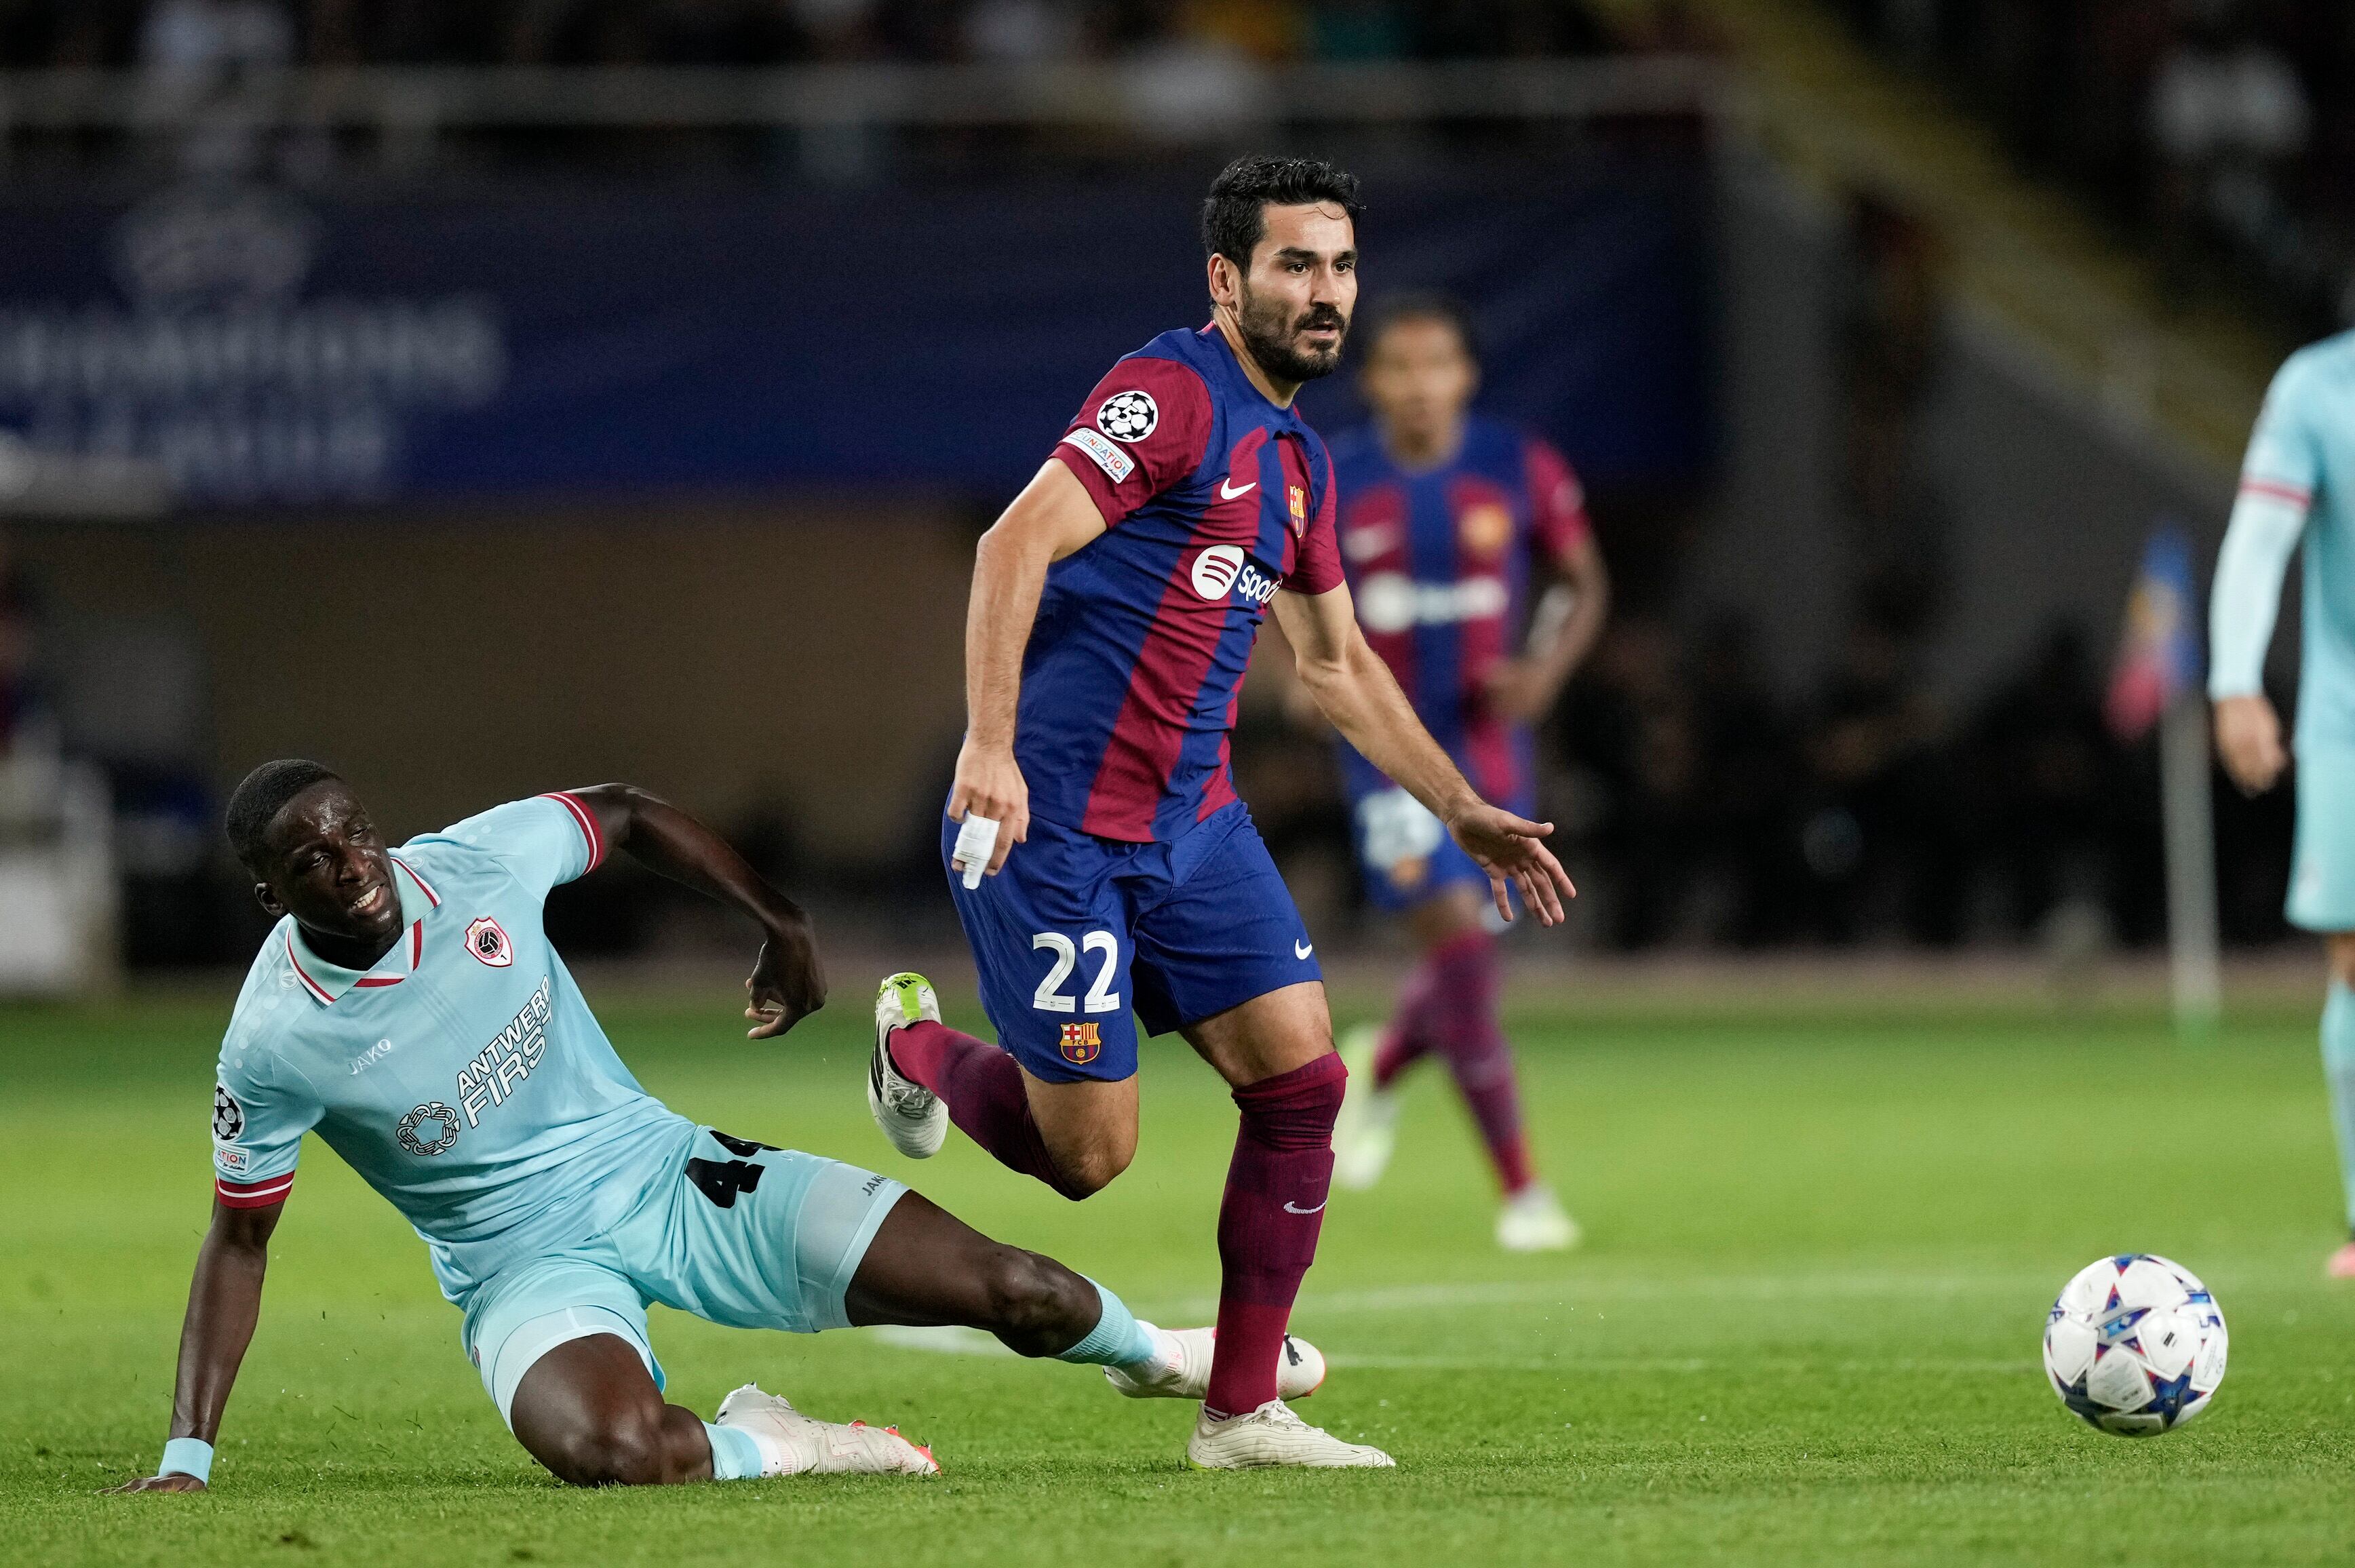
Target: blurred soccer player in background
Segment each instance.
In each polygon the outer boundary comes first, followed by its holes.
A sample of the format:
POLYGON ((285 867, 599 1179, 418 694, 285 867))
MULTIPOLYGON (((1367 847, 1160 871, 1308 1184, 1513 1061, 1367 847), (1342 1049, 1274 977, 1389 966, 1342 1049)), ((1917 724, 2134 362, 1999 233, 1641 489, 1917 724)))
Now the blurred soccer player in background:
MULTIPOLYGON (((1333 443, 1342 553, 1362 628, 1432 733, 1482 795, 1526 816, 1535 809, 1532 731, 1598 636, 1608 607, 1608 580, 1572 470, 1549 444, 1511 426, 1470 413, 1480 371, 1467 315, 1444 295, 1394 297, 1369 314, 1360 385, 1375 421, 1333 443)), ((1405 919, 1422 955, 1386 1027, 1355 1031, 1344 1046, 1353 1085, 1336 1134, 1336 1180, 1347 1189, 1370 1187, 1394 1150, 1398 1077, 1426 1053, 1444 1057, 1478 1126, 1505 1195, 1495 1232, 1499 1245, 1518 1252, 1572 1247, 1579 1228, 1533 1168, 1520 1117, 1515 1064, 1499 1019, 1499 976, 1488 875, 1455 845, 1434 816, 1344 740, 1341 748, 1358 852, 1373 901, 1405 919)))
MULTIPOLYGON (((2320 1038, 2351 1232, 2355 1233, 2355 333, 2312 344, 2286 359, 2269 389, 2243 462, 2240 488, 2211 587, 2210 687, 2218 749, 2229 775, 2247 794, 2271 789, 2288 765, 2278 718, 2263 688, 2264 667, 2288 557, 2304 542, 2302 653, 2295 743, 2297 764, 2296 835, 2286 913, 2290 923, 2326 937, 2329 977, 2320 1038)), ((2328 1260, 2332 1277, 2355 1279, 2355 1239, 2328 1260)))

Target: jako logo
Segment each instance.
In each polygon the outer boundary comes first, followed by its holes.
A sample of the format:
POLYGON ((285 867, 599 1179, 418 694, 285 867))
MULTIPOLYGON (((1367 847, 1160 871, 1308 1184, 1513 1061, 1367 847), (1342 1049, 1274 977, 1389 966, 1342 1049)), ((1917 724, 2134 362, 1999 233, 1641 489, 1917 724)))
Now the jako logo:
POLYGON ((1262 606, 1268 603, 1281 585, 1280 580, 1271 578, 1248 560, 1241 547, 1223 545, 1207 548, 1196 559, 1190 571, 1191 584, 1203 600, 1216 602, 1238 591, 1246 601, 1262 606))

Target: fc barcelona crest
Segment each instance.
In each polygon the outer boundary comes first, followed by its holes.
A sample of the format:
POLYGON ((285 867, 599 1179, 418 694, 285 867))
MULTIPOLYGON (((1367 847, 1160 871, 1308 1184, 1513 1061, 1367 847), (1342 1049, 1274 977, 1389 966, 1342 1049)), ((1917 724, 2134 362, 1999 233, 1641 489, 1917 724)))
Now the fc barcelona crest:
POLYGON ((513 956, 511 943, 507 934, 495 919, 486 916, 476 919, 467 927, 464 941, 467 951, 480 962, 494 968, 512 965, 513 956))
POLYGON ((1289 512, 1293 531, 1297 535, 1304 533, 1307 520, 1307 490, 1302 485, 1287 485, 1287 494, 1289 512))
POLYGON ((1096 1021, 1063 1024, 1060 1028, 1060 1051, 1064 1059, 1076 1065, 1084 1065, 1096 1059, 1102 1049, 1100 1027, 1096 1021))

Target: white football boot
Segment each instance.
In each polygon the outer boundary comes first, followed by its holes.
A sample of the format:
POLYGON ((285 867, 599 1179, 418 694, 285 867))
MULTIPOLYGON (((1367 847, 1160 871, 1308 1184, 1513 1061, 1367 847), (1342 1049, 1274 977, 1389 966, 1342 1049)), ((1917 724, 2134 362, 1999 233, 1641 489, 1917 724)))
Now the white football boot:
POLYGON ((1582 1237, 1580 1226, 1565 1211, 1551 1189, 1542 1182, 1533 1182, 1506 1201, 1499 1212, 1495 1232, 1497 1245, 1508 1252, 1526 1253, 1567 1250, 1575 1247, 1582 1237))
POLYGON ((1333 1140, 1335 1155, 1333 1183, 1347 1190, 1364 1190, 1376 1185, 1394 1153, 1400 1103, 1398 1093, 1374 1086, 1374 1064, 1380 1032, 1371 1026, 1360 1026, 1347 1032, 1340 1050, 1348 1076, 1345 1100, 1337 1119, 1333 1140))
POLYGON ((820 1421, 799 1413, 788 1401, 748 1384, 736 1389, 721 1402, 714 1424, 742 1429, 752 1437, 762 1455, 763 1477, 815 1473, 880 1474, 938 1474, 940 1469, 929 1448, 903 1437, 895 1426, 873 1427, 863 1422, 838 1424, 820 1421))
POLYGON ((1187 1448, 1187 1462, 1199 1468, 1227 1469, 1286 1467, 1394 1467, 1394 1459, 1379 1448, 1344 1442, 1320 1428, 1307 1425, 1278 1398, 1243 1414, 1215 1421, 1206 1413, 1200 1414, 1187 1448))
MULTIPOLYGON (((1162 1353, 1158 1366, 1103 1367, 1104 1375, 1114 1389, 1125 1396, 1138 1399, 1160 1397, 1201 1400, 1208 1392, 1215 1348, 1216 1328, 1208 1327, 1172 1331, 1142 1323, 1152 1333, 1162 1353)), ((1320 1387, 1327 1372, 1324 1356, 1312 1343, 1287 1334, 1278 1366, 1278 1396, 1284 1400, 1306 1399, 1320 1387)))
POLYGON ((941 1016, 936 994, 930 982, 919 974, 904 972, 889 976, 879 985, 874 1009, 874 1039, 867 1093, 870 1111, 879 1127, 902 1156, 926 1159, 940 1151, 950 1119, 945 1106, 933 1093, 902 1076, 891 1062, 887 1042, 892 1030, 920 1020, 938 1021, 941 1016))

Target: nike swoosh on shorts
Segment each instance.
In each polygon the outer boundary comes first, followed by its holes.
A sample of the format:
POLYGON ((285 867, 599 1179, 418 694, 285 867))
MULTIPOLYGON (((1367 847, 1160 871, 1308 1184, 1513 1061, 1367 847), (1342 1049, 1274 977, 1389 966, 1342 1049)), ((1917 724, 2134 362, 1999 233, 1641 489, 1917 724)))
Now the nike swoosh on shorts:
POLYGON ((1298 1215, 1307 1215, 1318 1212, 1326 1204, 1322 1202, 1313 1208, 1304 1209, 1298 1207, 1288 1200, 1284 1205, 1285 1211, 1298 1215))
POLYGON ((1296 941, 1294 947, 1296 959, 1305 960, 1315 951, 1314 944, 1305 944, 1296 941))

